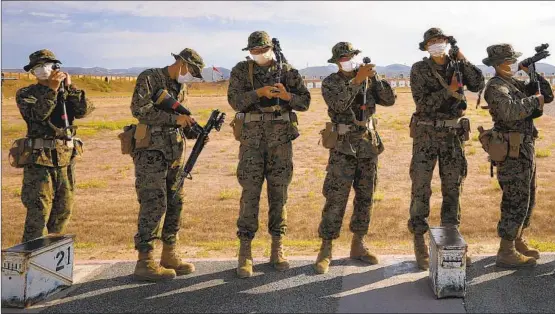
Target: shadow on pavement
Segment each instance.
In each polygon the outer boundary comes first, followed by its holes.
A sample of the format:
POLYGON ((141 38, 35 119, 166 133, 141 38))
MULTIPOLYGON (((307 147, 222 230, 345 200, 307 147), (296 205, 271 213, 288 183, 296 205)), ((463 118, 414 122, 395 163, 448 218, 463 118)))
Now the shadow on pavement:
POLYGON ((415 264, 406 261, 389 265, 366 266, 356 261, 344 260, 334 260, 328 274, 316 275, 312 268, 312 261, 292 261, 292 268, 284 273, 277 272, 268 264, 255 264, 255 276, 247 279, 238 279, 235 273, 236 261, 224 261, 197 263, 197 273, 161 283, 144 283, 134 282, 131 275, 135 263, 119 263, 106 270, 93 281, 82 283, 56 304, 45 309, 45 313, 64 312, 212 312, 337 312, 340 298, 331 296, 343 292, 343 282, 349 282, 349 289, 354 289, 404 273, 416 272, 415 264), (365 278, 361 282, 358 278, 365 278))

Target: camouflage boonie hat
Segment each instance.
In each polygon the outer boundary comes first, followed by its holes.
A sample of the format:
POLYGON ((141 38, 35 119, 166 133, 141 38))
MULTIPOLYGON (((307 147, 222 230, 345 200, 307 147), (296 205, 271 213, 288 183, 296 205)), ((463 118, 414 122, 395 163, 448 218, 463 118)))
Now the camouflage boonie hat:
POLYGON ((425 47, 429 40, 433 39, 431 38, 439 37, 447 39, 450 37, 446 35, 445 35, 441 29, 439 28, 429 28, 424 34, 424 38, 423 42, 419 43, 419 49, 422 51, 426 51, 425 47))
POLYGON ((251 33, 248 38, 248 43, 247 47, 243 48, 242 51, 244 51, 249 50, 254 48, 273 47, 272 40, 268 34, 264 31, 256 31, 252 33, 251 33))
POLYGON ((503 43, 505 44, 500 44, 492 45, 487 48, 488 57, 481 62, 487 66, 495 66, 500 64, 507 60, 513 60, 515 63, 518 57, 522 56, 522 53, 514 51, 512 45, 503 43))
POLYGON ((193 76, 202 79, 202 70, 205 66, 203 60, 198 53, 194 50, 190 48, 185 48, 178 54, 177 55, 172 53, 172 56, 177 60, 178 58, 195 67, 197 71, 196 72, 195 74, 191 73, 193 76))
POLYGON ((339 60, 338 59, 344 56, 352 54, 359 54, 362 50, 354 49, 351 43, 347 42, 340 42, 333 46, 332 51, 332 58, 328 59, 328 63, 335 63, 339 60))
POLYGON ((49 62, 58 63, 62 64, 61 63, 55 56, 53 52, 47 49, 44 49, 37 51, 29 55, 29 64, 25 66, 24 67, 23 69, 27 72, 37 65, 43 63, 49 62))

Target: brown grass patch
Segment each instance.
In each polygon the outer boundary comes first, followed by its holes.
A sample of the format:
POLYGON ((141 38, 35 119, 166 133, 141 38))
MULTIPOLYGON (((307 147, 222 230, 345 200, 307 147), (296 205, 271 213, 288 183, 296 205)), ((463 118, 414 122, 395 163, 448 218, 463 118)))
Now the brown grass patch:
MULTIPOLYGON (((100 181, 88 188, 77 188, 75 210, 67 231, 77 235, 77 253, 79 259, 95 258, 104 259, 136 258, 133 243, 139 207, 134 186, 134 169, 131 157, 121 155, 117 136, 121 127, 133 120, 129 109, 130 97, 106 98, 90 96, 98 109, 89 117, 79 121, 80 131, 95 130, 80 135, 85 142, 85 154, 76 167, 77 183, 82 184, 100 181)), ((237 252, 236 221, 239 209, 240 187, 235 176, 239 144, 235 139, 227 121, 220 132, 215 132, 196 164, 192 181, 185 181, 185 197, 180 234, 180 249, 189 256, 204 257, 235 257, 237 252)), ((370 246, 379 254, 412 254, 411 237, 406 227, 411 186, 409 174, 412 140, 408 135, 408 122, 415 107, 410 93, 399 93, 397 104, 391 107, 378 106, 380 136, 387 141, 386 150, 379 158, 378 192, 369 232, 370 246)), ((324 202, 322 188, 329 151, 318 145, 319 131, 328 119, 325 105, 319 91, 313 89, 311 109, 298 114, 301 137, 294 141, 294 174, 287 205, 288 229, 286 244, 290 255, 315 255, 319 245, 318 226, 324 202)), ((494 253, 498 244, 496 230, 501 192, 490 177, 486 155, 477 142, 477 132, 473 132, 471 145, 466 147, 468 163, 468 174, 461 199, 462 215, 461 232, 469 244, 471 253, 494 253)), ((26 213, 19 196, 23 170, 10 167, 7 161, 8 142, 25 134, 25 127, 13 99, 5 99, 2 103, 2 209, 2 248, 10 247, 20 240, 26 213)), ((555 156, 549 155, 537 160, 539 193, 532 223, 528 236, 541 242, 542 249, 551 250, 551 243, 555 243, 555 217, 551 214, 555 204, 555 189, 550 184, 555 181, 555 156)), ((229 120, 233 112, 223 97, 191 97, 191 110, 199 115, 198 120, 204 122, 210 110, 216 108, 226 112, 229 120)), ((254 254, 259 257, 268 252, 270 238, 267 232, 268 201, 264 184, 260 204, 260 219, 254 254)), ((337 256, 347 254, 351 237, 348 226, 351 214, 354 191, 351 191, 341 235, 334 249, 337 256)), ((536 122, 544 137, 537 144, 552 151, 555 140, 554 117, 544 116, 536 122)), ((436 166, 432 186, 430 225, 439 225, 441 194, 438 170, 436 166)), ((492 126, 491 118, 472 110, 476 97, 469 93, 469 109, 467 114, 474 125, 492 126)), ((187 141, 187 155, 194 142, 187 141)))

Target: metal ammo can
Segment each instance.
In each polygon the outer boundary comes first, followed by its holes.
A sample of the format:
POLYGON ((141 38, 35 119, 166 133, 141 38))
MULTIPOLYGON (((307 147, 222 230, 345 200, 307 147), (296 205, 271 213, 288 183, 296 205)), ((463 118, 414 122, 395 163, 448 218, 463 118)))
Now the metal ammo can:
POLYGON ((466 261, 467 245, 456 227, 438 227, 434 228, 430 228, 430 259, 429 276, 433 291, 437 298, 452 297, 464 297, 466 290, 466 261))

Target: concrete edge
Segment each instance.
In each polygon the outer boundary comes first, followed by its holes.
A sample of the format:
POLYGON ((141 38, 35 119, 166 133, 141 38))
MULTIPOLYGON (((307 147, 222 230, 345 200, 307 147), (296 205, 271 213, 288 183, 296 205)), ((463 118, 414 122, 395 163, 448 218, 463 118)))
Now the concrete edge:
MULTIPOLYGON (((110 264, 123 263, 136 262, 136 260, 76 260, 74 265, 103 265, 110 264)), ((215 262, 236 261, 238 257, 214 258, 188 258, 184 256, 184 260, 191 262, 215 262)), ((316 259, 317 254, 311 256, 288 256, 287 259, 295 261, 312 261, 316 259)), ((379 255, 380 257, 394 259, 406 259, 410 260, 414 259, 414 255, 379 255)), ((470 257, 474 258, 487 257, 494 257, 496 254, 471 254, 470 257)), ((258 262, 267 262, 269 258, 262 257, 258 258, 254 258, 253 261, 258 262)), ((343 256, 334 256, 333 260, 345 259, 349 258, 348 254, 343 256)), ((540 255, 555 255, 555 252, 541 252, 540 255)))

